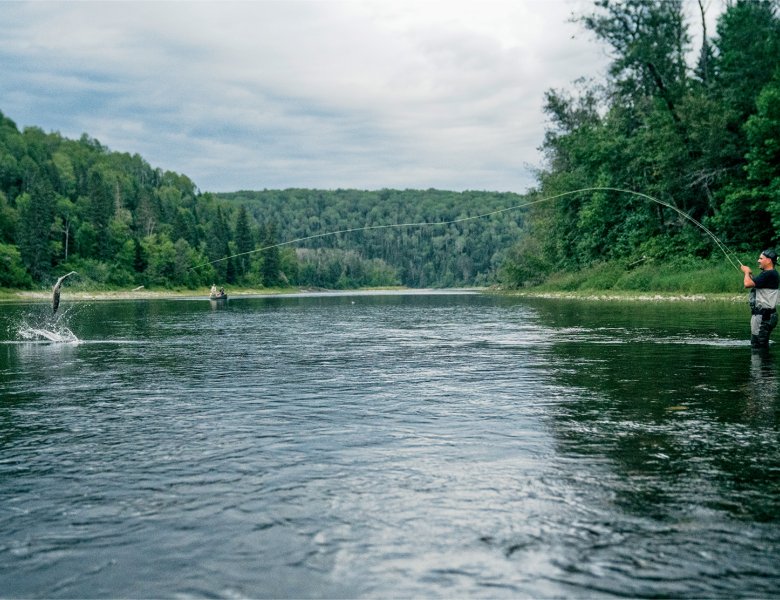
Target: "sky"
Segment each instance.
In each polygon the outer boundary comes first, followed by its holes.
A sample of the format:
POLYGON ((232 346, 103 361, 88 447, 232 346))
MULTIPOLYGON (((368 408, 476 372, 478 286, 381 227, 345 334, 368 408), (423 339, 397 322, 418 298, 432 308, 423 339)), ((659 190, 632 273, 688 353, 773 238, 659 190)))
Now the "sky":
POLYGON ((296 188, 419 189, 510 191, 522 193, 535 184, 534 171, 544 165, 540 148, 545 133, 544 94, 548 89, 573 90, 577 78, 603 80, 609 60, 607 48, 571 18, 593 10, 589 0, 288 0, 171 2, 19 2, 0 0, 0 111, 20 128, 33 126, 77 140, 84 132, 111 150, 140 155, 153 167, 185 174, 204 192, 296 188))

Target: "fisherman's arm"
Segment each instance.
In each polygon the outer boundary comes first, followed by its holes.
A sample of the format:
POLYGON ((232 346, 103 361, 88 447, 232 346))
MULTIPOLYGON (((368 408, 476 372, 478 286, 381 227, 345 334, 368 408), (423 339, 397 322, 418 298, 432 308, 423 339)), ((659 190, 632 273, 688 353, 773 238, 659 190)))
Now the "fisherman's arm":
POLYGON ((755 287, 755 282, 752 276, 750 267, 746 265, 742 265, 741 268, 744 274, 744 278, 743 283, 745 288, 751 288, 755 287))

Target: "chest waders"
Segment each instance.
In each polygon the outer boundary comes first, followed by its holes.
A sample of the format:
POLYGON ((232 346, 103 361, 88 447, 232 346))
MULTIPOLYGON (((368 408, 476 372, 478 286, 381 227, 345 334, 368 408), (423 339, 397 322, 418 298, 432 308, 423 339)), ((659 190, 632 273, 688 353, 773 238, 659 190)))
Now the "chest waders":
POLYGON ((778 323, 777 306, 779 289, 757 288, 752 288, 750 292, 749 301, 751 312, 751 346, 756 347, 766 347, 769 343, 769 336, 778 323))

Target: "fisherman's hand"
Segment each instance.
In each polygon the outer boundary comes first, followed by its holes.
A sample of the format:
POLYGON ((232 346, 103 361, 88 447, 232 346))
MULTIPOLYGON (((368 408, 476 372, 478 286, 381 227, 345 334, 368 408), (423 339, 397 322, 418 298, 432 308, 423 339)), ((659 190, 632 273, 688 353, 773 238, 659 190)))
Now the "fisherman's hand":
POLYGON ((747 265, 741 265, 741 267, 740 267, 743 273, 744 273, 747 275, 751 274, 751 268, 747 265))

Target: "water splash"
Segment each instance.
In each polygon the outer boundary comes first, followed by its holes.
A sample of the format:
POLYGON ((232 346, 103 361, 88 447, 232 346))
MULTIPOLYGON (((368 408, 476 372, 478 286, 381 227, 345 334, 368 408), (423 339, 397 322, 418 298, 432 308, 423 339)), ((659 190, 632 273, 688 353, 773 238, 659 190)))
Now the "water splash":
POLYGON ((42 328, 31 327, 26 324, 22 324, 17 331, 18 338, 25 341, 47 341, 57 343, 78 343, 79 339, 70 329, 64 326, 57 327, 53 330, 42 328))

